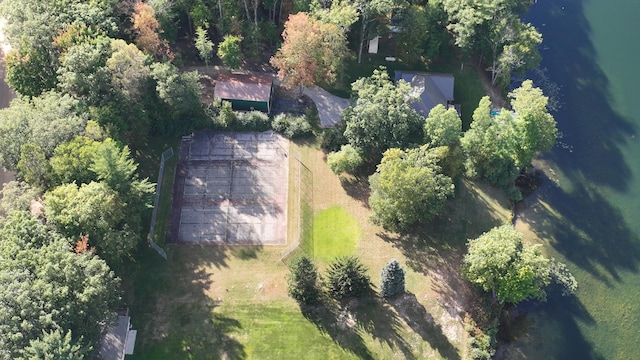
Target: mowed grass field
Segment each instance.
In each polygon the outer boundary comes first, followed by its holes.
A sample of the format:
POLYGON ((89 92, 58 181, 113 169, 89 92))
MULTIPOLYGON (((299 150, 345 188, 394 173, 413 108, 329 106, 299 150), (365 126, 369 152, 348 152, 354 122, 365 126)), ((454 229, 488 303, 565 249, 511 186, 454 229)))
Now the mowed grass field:
POLYGON ((406 271, 406 295, 387 302, 375 296, 312 308, 302 309, 286 294, 287 267, 279 257, 286 246, 171 246, 167 248, 169 259, 165 260, 144 245, 134 257, 135 261, 124 275, 125 302, 131 311, 133 328, 138 330, 135 354, 128 359, 456 359, 465 358, 466 333, 462 324, 463 311, 471 291, 458 274, 466 240, 510 219, 509 203, 500 191, 463 181, 458 184, 455 198, 449 202, 442 216, 411 234, 389 234, 369 223, 368 186, 365 180, 337 177, 326 166, 325 155, 314 143, 296 144, 290 146, 300 153, 303 161, 313 174, 313 213, 314 254, 321 269, 336 256, 355 255, 367 266, 373 283, 377 286, 381 267, 392 258, 398 259, 406 271))

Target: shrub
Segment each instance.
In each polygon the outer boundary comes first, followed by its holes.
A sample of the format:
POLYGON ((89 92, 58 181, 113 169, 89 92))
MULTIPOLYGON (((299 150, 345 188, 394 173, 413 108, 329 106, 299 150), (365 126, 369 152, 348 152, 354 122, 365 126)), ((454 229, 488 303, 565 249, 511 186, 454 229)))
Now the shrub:
POLYGON ((234 128, 239 131, 265 131, 270 129, 270 120, 267 114, 259 111, 252 111, 248 112, 236 112, 236 120, 234 128))
POLYGON ((273 130, 284 135, 289 138, 295 138, 309 136, 312 134, 312 129, 310 125, 305 116, 295 116, 287 114, 279 114, 274 117, 272 125, 273 130))
POLYGON ((327 276, 327 286, 329 294, 336 299, 340 299, 351 296, 358 297, 365 295, 370 290, 371 284, 370 280, 366 273, 368 269, 362 264, 357 257, 339 257, 335 262, 330 265, 327 276))
POLYGON ((340 151, 330 153, 327 158, 327 162, 330 168, 335 174, 339 174, 343 172, 352 173, 363 163, 363 159, 358 150, 354 148, 350 144, 342 146, 340 151))
POLYGON ((222 102, 217 119, 217 122, 215 122, 215 125, 223 128, 227 128, 233 125, 236 121, 237 117, 236 113, 232 110, 232 106, 230 102, 226 101, 222 101, 222 102))
POLYGON ((346 128, 346 124, 344 121, 340 121, 336 126, 329 128, 323 129, 321 136, 321 147, 328 151, 339 151, 342 145, 349 143, 344 134, 346 128))
POLYGON ((393 258, 382 269, 380 277, 381 278, 380 295, 385 298, 389 298, 405 292, 405 271, 400 266, 399 262, 393 258))
POLYGON ((317 285, 318 277, 317 267, 308 257, 304 256, 295 260, 291 268, 291 273, 288 278, 288 294, 300 304, 302 305, 313 304, 318 302, 320 292, 317 285))

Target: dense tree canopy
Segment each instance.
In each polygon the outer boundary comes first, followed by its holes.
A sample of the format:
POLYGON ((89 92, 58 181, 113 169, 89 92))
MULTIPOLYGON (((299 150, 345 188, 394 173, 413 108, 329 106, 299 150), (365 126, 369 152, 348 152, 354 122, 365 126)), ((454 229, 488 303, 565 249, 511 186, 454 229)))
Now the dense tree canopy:
POLYGON ((312 86, 316 83, 321 81, 330 82, 334 81, 337 73, 341 70, 348 55, 346 36, 344 29, 333 23, 326 23, 309 16, 305 13, 291 15, 285 25, 283 36, 284 41, 282 46, 270 61, 278 70, 278 75, 283 80, 283 84, 290 87, 312 86))
MULTIPOLYGON (((54 233, 24 212, 13 212, 0 229, 0 288, 4 289, 0 293, 0 357, 10 359, 28 355, 38 351, 52 341, 48 333, 60 330, 64 333, 70 331, 76 339, 83 335, 84 346, 97 340, 101 330, 101 324, 112 316, 112 311, 118 299, 117 290, 119 281, 109 269, 105 262, 90 252, 78 253, 72 252, 69 239, 65 239, 54 233)), ((65 344, 68 340, 60 339, 65 344)))
POLYGON ((371 218, 374 223, 381 225, 386 229, 394 231, 403 230, 419 222, 430 220, 441 210, 447 197, 453 195, 454 187, 452 179, 441 173, 441 169, 438 163, 438 154, 427 146, 419 148, 403 151, 399 149, 391 149, 385 152, 384 156, 376 172, 369 179, 371 190, 369 202, 372 212, 371 218))
MULTIPOLYGON (((541 246, 522 242, 522 235, 509 225, 494 228, 475 239, 469 241, 469 247, 464 259, 463 275, 471 282, 480 286, 486 291, 491 291, 501 302, 516 303, 530 299, 546 299, 545 287, 549 285, 554 275, 555 262, 543 255, 541 251, 541 246)), ((572 284, 575 288, 575 278, 572 284)))
POLYGON ((17 98, 12 101, 10 107, 0 110, 0 164, 7 169, 15 170, 20 157, 20 153, 23 145, 29 143, 37 144, 47 157, 51 156, 58 145, 71 139, 82 131, 86 123, 86 117, 77 114, 77 101, 68 96, 53 92, 48 92, 30 100, 26 98, 17 98))
POLYGON ((352 84, 352 88, 355 104, 347 108, 342 116, 346 124, 346 129, 344 135, 352 146, 359 149, 365 154, 377 160, 383 152, 390 148, 405 148, 412 144, 421 142, 424 119, 410 106, 411 96, 411 87, 404 81, 394 84, 384 68, 374 70, 373 76, 359 79, 352 84))
POLYGON ((465 166, 468 176, 483 178, 494 184, 501 186, 506 186, 512 182, 520 171, 525 170, 530 164, 536 154, 541 151, 548 151, 555 144, 558 133, 555 120, 547 108, 548 99, 539 88, 535 88, 530 80, 523 82, 521 86, 510 93, 512 110, 502 109, 498 115, 491 115, 491 104, 488 97, 482 98, 473 116, 473 121, 469 129, 460 140, 467 158, 465 166))

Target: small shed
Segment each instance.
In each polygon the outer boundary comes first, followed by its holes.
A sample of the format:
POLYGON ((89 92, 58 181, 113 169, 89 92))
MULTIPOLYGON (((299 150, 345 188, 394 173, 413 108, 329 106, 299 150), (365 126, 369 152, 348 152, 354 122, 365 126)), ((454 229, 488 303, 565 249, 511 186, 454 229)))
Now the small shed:
POLYGON ((220 74, 216 82, 214 90, 214 98, 230 102, 234 110, 243 110, 248 111, 253 110, 257 110, 269 113, 271 112, 273 93, 273 77, 266 75, 238 74, 220 74))

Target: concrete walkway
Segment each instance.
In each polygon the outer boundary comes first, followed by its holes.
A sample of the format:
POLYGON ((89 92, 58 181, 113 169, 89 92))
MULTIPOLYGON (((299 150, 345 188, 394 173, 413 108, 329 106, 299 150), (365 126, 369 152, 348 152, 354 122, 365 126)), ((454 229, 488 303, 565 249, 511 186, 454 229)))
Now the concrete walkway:
POLYGON ((345 108, 350 105, 349 99, 341 98, 331 94, 325 90, 315 85, 313 88, 305 88, 303 93, 313 100, 316 105, 319 114, 320 122, 322 127, 333 127, 341 120, 342 114, 345 108))

